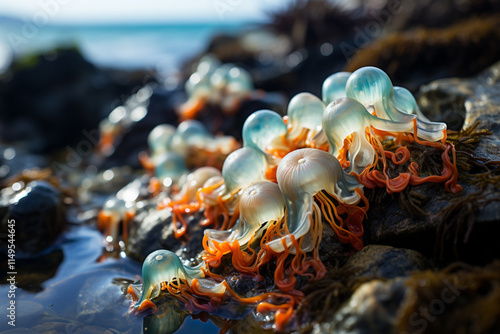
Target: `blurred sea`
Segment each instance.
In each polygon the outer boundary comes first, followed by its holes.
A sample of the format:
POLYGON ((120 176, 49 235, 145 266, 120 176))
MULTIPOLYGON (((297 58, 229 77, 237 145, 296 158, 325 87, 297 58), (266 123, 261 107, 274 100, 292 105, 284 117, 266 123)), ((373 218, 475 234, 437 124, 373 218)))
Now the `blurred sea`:
POLYGON ((0 18, 0 71, 2 60, 10 53, 18 55, 48 50, 58 46, 78 46, 88 60, 99 66, 128 69, 144 68, 155 69, 164 74, 174 71, 186 59, 201 51, 208 45, 211 36, 218 33, 235 34, 253 25, 243 23, 223 22, 192 24, 188 23, 184 24, 146 25, 84 25, 46 26, 29 30, 22 21, 0 18))

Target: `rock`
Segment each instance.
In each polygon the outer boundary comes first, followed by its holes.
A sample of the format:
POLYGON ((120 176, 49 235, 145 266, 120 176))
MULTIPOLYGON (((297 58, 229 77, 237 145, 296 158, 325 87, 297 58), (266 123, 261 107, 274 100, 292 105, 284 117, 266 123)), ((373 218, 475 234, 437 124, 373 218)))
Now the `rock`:
POLYGON ((469 127, 479 120, 481 121, 481 127, 492 130, 496 136, 500 136, 500 125, 498 121, 498 116, 500 112, 500 63, 499 61, 475 77, 468 79, 462 79, 456 78, 436 80, 420 88, 418 103, 424 113, 434 120, 439 121, 445 121, 453 131, 469 127))
POLYGON ((350 257, 345 265, 347 267, 354 271, 355 278, 366 277, 364 278, 373 277, 390 279, 398 277, 406 276, 413 272, 425 270, 430 267, 428 260, 418 252, 407 249, 394 248, 389 246, 375 245, 368 245, 350 257))
MULTIPOLYGON (((9 220, 15 220, 15 227, 16 257, 19 258, 32 256, 40 252, 52 244, 64 229, 66 225, 65 206, 62 201, 62 197, 61 192, 48 182, 42 181, 34 181, 29 183, 25 188, 20 185, 18 190, 16 185, 2 189, 0 196, 0 213, 2 230, 7 232, 7 227, 9 220)), ((7 239, 3 237, 0 241, 2 245, 2 249, 6 250, 7 239)))
POLYGON ((389 284, 379 280, 376 280, 362 284, 340 310, 333 316, 332 320, 316 325, 313 330, 313 334, 328 333, 397 333, 394 329, 397 322, 397 313, 400 305, 404 300, 406 291, 403 278, 396 278, 389 284))
POLYGON ((445 332, 490 333, 497 332, 500 328, 499 313, 500 288, 498 284, 500 280, 499 261, 483 268, 460 267, 456 265, 439 272, 426 271, 415 273, 407 278, 397 278, 385 281, 375 280, 362 284, 338 312, 330 316, 329 320, 314 327, 313 333, 417 333, 427 332, 432 333, 445 332))
POLYGON ((0 107, 1 135, 4 140, 25 142, 31 152, 45 153, 51 150, 78 143, 81 140, 88 140, 83 133, 97 128, 98 122, 109 114, 114 104, 125 94, 129 94, 132 87, 137 87, 138 83, 144 84, 142 78, 135 77, 135 74, 125 75, 97 68, 86 60, 76 48, 55 49, 44 54, 23 57, 15 61, 7 71, 0 78, 0 107))
POLYGON ((175 239, 171 210, 169 209, 158 210, 155 203, 147 205, 137 213, 131 224, 129 232, 129 240, 127 244, 127 252, 129 256, 136 260, 142 262, 152 252, 159 249, 166 249, 177 253, 182 259, 187 260, 194 259, 202 249, 203 228, 197 223, 203 219, 202 213, 197 212, 193 215, 185 217, 189 227, 186 238, 180 239, 175 239))

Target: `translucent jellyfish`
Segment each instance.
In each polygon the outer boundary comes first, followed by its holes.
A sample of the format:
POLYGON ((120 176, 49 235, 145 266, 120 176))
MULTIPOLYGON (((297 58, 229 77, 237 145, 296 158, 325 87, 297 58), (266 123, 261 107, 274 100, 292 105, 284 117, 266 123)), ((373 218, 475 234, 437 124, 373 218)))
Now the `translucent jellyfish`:
POLYGON ((201 199, 199 198, 198 193, 207 181, 212 178, 221 176, 221 172, 217 169, 213 167, 202 167, 187 175, 185 181, 182 185, 181 190, 171 199, 167 199, 157 206, 161 209, 168 206, 172 209, 173 214, 172 221, 174 228, 174 233, 176 238, 179 238, 187 232, 188 225, 182 215, 185 214, 197 211, 201 209, 202 205, 201 199), (181 223, 182 227, 178 229, 177 222, 181 223))
MULTIPOLYGON (((283 158, 278 166, 277 177, 279 186, 286 199, 289 234, 285 236, 272 241, 267 244, 274 252, 282 252, 293 245, 291 235, 297 240, 308 233, 311 227, 311 219, 317 219, 317 224, 321 224, 321 217, 313 216, 314 195, 320 194, 316 198, 327 207, 336 212, 333 203, 329 202, 328 197, 319 193, 323 190, 339 202, 348 205, 357 204, 361 198, 360 192, 354 189, 362 187, 355 177, 344 173, 337 159, 327 152, 317 149, 305 148, 291 152, 283 158)), ((349 240, 357 250, 361 246, 359 225, 355 231, 349 231, 337 225, 332 225, 341 241, 349 240)), ((322 210, 324 215, 332 224, 333 218, 331 212, 322 210)), ((360 225, 360 220, 356 223, 360 225)))
POLYGON ((177 129, 173 126, 168 124, 162 124, 157 126, 149 133, 148 138, 148 145, 153 155, 159 155, 168 151, 171 150, 171 145, 173 137, 177 129))
POLYGON ((118 231, 121 221, 123 225, 123 240, 126 241, 128 236, 128 222, 135 216, 135 211, 133 207, 127 205, 127 203, 123 200, 114 197, 107 200, 98 215, 98 228, 104 231, 105 236, 111 237, 113 241, 118 241, 118 231))
POLYGON ((330 75, 324 82, 322 86, 322 100, 326 105, 330 103, 339 98, 346 97, 346 84, 348 79, 352 73, 350 72, 337 72, 337 73, 330 75))
POLYGON ((176 153, 171 152, 167 152, 159 156, 154 159, 154 163, 155 167, 154 170, 156 178, 165 184, 165 179, 170 179, 166 181, 166 182, 171 183, 178 180, 187 170, 184 159, 183 157, 176 153))
POLYGON ((251 114, 244 123, 242 134, 244 147, 252 148, 266 154, 266 150, 270 148, 272 144, 279 143, 275 140, 286 136, 287 132, 287 127, 282 118, 278 113, 270 110, 260 110, 251 114))
POLYGON ((375 113, 377 117, 398 122, 408 122, 417 117, 418 136, 430 141, 437 141, 443 139, 446 134, 446 124, 438 122, 431 122, 416 116, 421 112, 417 112, 418 108, 415 100, 409 91, 403 88, 399 88, 395 91, 391 81, 387 74, 381 70, 375 67, 363 67, 352 74, 347 81, 346 90, 346 96, 356 100, 364 105, 370 112, 375 113))
POLYGON ((337 157, 339 156, 340 150, 344 146, 344 142, 352 133, 352 142, 349 148, 350 170, 358 174, 374 162, 376 153, 370 142, 366 139, 365 132, 368 126, 380 130, 394 132, 410 132, 414 127, 413 119, 408 119, 407 122, 398 122, 379 118, 369 113, 363 105, 359 102, 350 98, 340 98, 329 104, 326 109, 323 118, 323 130, 328 140, 330 147, 330 153, 337 157))
POLYGON ((224 64, 214 71, 211 77, 211 83, 214 88, 218 90, 224 90, 229 93, 247 93, 253 90, 253 85, 251 77, 249 73, 245 70, 232 64, 224 64))
POLYGON ((148 255, 145 260, 142 267, 143 287, 141 296, 135 305, 136 309, 141 310, 152 306, 150 300, 157 296, 164 283, 166 287, 170 284, 174 284, 178 287, 183 284, 191 287, 195 278, 200 284, 199 290, 206 293, 223 294, 225 291, 225 286, 214 282, 204 278, 204 274, 205 262, 195 267, 184 266, 177 255, 170 251, 166 250, 158 250, 148 255))
POLYGON ((174 197, 170 205, 185 204, 196 201, 197 191, 204 186, 204 185, 209 179, 217 176, 221 176, 221 172, 217 169, 213 167, 202 167, 197 169, 191 173, 187 175, 185 182, 181 186, 181 190, 174 197))
POLYGON ((243 147, 231 153, 225 160, 222 170, 222 174, 225 182, 226 190, 226 194, 234 194, 245 189, 253 183, 266 180, 265 175, 267 164, 265 156, 259 151, 250 147, 243 147))
POLYGON ((287 109, 288 121, 288 125, 290 129, 289 138, 293 141, 298 141, 304 138, 304 136, 309 137, 318 132, 321 127, 322 118, 325 107, 324 103, 317 97, 309 93, 300 93, 293 97, 290 102, 287 109))
MULTIPOLYGON (((221 247, 217 247, 213 241, 220 243, 238 241, 238 246, 243 246, 247 244, 251 238, 257 237, 256 233, 259 228, 266 223, 280 221, 284 216, 284 212, 286 204, 285 199, 277 184, 269 181, 261 181, 251 184, 241 195, 239 201, 239 209, 240 217, 234 227, 228 230, 223 231, 215 230, 205 230, 205 234, 208 238, 208 245, 211 250, 221 250, 221 247)), ((230 251, 226 247, 226 252, 230 251)))

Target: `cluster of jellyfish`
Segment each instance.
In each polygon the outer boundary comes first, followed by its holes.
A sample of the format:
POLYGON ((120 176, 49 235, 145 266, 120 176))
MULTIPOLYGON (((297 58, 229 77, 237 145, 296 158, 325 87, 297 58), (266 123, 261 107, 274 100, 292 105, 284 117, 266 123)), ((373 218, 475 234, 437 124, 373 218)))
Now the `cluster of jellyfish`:
POLYGON ((152 131, 150 138, 151 159, 158 179, 179 184, 179 190, 157 204, 161 208, 171 208, 177 238, 183 236, 190 229, 183 216, 202 211, 205 219, 199 223, 208 228, 204 230, 202 262, 196 267, 185 266, 175 254, 167 250, 158 250, 149 255, 142 266, 143 285, 128 288, 134 299, 134 308, 139 311, 155 306, 152 301, 163 289, 184 302, 189 311, 199 310, 212 311, 225 299, 233 298, 240 302, 255 305, 258 312, 274 312, 274 323, 277 330, 283 329, 293 316, 294 309, 300 302, 303 294, 295 289, 297 275, 320 280, 326 271, 319 254, 323 223, 330 225, 341 243, 350 244, 355 251, 363 247, 363 222, 367 217, 369 203, 364 194, 364 189, 385 188, 388 193, 402 192, 407 186, 429 182, 443 183, 447 191, 454 193, 462 190, 458 182, 454 147, 446 142, 446 124, 428 121, 420 111, 412 94, 404 88, 393 86, 388 75, 375 67, 364 67, 352 73, 342 72, 331 75, 323 84, 322 99, 308 93, 300 93, 291 99, 284 117, 271 110, 256 110, 243 125, 243 146, 229 154, 220 170, 214 167, 201 167, 188 174, 183 162, 185 146, 209 142, 203 131, 182 124, 176 129, 162 125, 152 131), (275 261, 274 279, 279 292, 269 293, 250 298, 242 298, 233 291, 223 277, 213 274, 210 269, 219 267, 223 256, 229 255, 234 269, 258 280, 262 278, 259 271, 267 263, 275 261), (441 151, 442 169, 440 175, 420 175, 418 163, 412 161, 408 147, 409 143, 433 147, 441 151), (386 172, 389 163, 399 167, 398 175, 386 172), (383 143, 389 140, 394 142, 393 150, 385 150, 383 143))

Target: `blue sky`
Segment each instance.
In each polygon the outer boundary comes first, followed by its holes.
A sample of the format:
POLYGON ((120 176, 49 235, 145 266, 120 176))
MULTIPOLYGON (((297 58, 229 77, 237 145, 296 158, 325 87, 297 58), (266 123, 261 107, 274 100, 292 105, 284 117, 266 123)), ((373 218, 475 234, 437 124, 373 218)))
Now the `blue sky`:
POLYGON ((265 17, 265 11, 283 7, 292 0, 139 0, 135 1, 127 0, 24 0, 17 1, 8 0, 0 0, 0 15, 6 15, 28 20, 35 18, 42 20, 48 16, 52 24, 106 23, 142 23, 146 22, 157 23, 180 22, 247 21, 262 21, 265 17))

